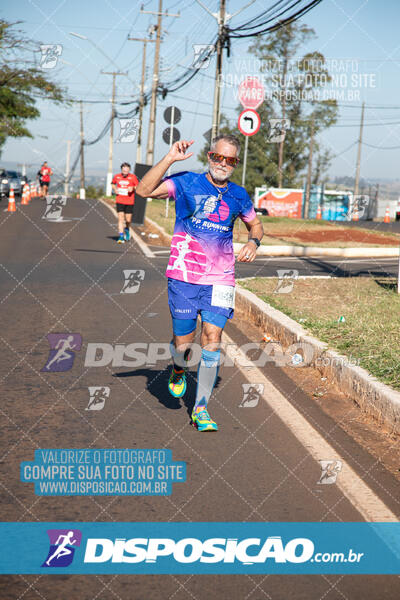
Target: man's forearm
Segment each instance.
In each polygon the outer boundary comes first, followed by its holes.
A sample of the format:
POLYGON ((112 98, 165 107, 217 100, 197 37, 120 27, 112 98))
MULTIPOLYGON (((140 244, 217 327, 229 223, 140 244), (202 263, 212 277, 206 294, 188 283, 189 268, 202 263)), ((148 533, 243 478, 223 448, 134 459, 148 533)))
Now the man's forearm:
POLYGON ((256 238, 260 240, 260 242, 264 235, 264 232, 263 227, 261 223, 257 223, 252 226, 249 230, 248 237, 249 241, 252 238, 256 238))
POLYGON ((145 197, 151 194, 158 186, 167 171, 174 161, 169 159, 165 156, 144 175, 137 187, 136 191, 140 196, 145 197))

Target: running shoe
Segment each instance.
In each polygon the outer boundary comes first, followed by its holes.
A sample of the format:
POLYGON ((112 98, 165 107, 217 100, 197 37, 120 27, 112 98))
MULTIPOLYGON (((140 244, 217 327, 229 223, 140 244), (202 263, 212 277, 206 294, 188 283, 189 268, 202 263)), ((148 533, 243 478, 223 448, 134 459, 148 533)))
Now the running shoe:
POLYGON ((130 239, 130 230, 127 226, 125 229, 125 233, 124 238, 125 236, 125 240, 127 243, 130 239))
POLYGON ((206 431, 217 431, 218 427, 216 423, 212 420, 206 408, 203 408, 199 410, 193 410, 191 417, 192 421, 191 422, 192 425, 197 428, 197 430, 201 432, 206 431))
POLYGON ((118 238, 117 243, 121 244, 125 242, 124 238, 124 234, 122 233, 120 233, 118 238))
POLYGON ((187 385, 186 380, 186 374, 184 369, 177 371, 173 368, 171 374, 169 378, 168 387, 170 394, 175 398, 180 398, 185 394, 187 385))

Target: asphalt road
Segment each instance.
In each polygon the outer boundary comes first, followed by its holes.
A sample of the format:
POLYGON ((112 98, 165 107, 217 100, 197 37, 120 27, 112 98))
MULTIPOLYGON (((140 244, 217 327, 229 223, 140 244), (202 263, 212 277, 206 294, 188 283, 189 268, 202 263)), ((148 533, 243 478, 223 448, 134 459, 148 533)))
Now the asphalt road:
MULTIPOLYGON (((330 257, 266 257, 258 256, 252 264, 236 263, 236 278, 256 277, 278 277, 277 269, 297 269, 299 276, 312 277, 318 276, 347 277, 371 276, 379 278, 388 277, 397 277, 399 260, 392 258, 352 258, 330 257)), ((154 252, 156 265, 164 267, 168 263, 169 248, 149 245, 150 249, 154 252)))
MULTIPOLYGON (((106 366, 100 368, 84 366, 88 344, 168 343, 171 336, 164 272, 166 257, 160 254, 151 259, 144 256, 134 242, 120 246, 115 243, 115 220, 108 208, 95 201, 69 200, 62 213, 66 221, 50 222, 42 218, 45 204, 38 199, 12 214, 0 211, 0 260, 2 401, 0 481, 2 521, 278 521, 317 522, 363 521, 361 486, 351 502, 339 485, 318 485, 322 469, 305 445, 272 405, 262 401, 252 408, 242 408, 243 385, 249 383, 243 370, 226 366, 221 368, 219 380, 209 410, 221 428, 217 434, 200 434, 188 425, 194 395, 196 374, 194 366, 188 379, 188 391, 183 401, 174 401, 165 390, 170 367, 167 360, 137 368, 106 366), (32 484, 20 482, 19 462, 33 459, 36 448, 93 448, 171 448, 174 459, 187 462, 187 482, 174 485, 171 497, 35 497, 32 484), (82 346, 68 372, 42 372, 49 353, 49 332, 81 334, 82 346), (87 410, 90 386, 107 386, 111 391, 102 410, 87 410), (123 270, 143 269, 144 278, 137 293, 120 293, 124 286, 123 270)), ((391 600, 399 597, 399 578, 394 576, 350 575, 278 576, 219 575, 41 576, 0 576, 0 599, 99 599, 235 599, 391 600)), ((317 436, 327 440, 372 492, 371 515, 378 514, 382 503, 399 518, 399 481, 316 404, 280 367, 268 366, 262 369, 273 398, 275 389, 309 422, 317 436)), ((368 269, 389 273, 395 265, 382 260, 375 263, 276 259, 238 268, 238 276, 273 275, 276 268, 299 268, 303 274, 331 273, 333 265, 359 275, 368 273, 368 269)), ((235 326, 235 319, 225 331, 238 344, 253 340, 250 327, 246 334, 235 326)))

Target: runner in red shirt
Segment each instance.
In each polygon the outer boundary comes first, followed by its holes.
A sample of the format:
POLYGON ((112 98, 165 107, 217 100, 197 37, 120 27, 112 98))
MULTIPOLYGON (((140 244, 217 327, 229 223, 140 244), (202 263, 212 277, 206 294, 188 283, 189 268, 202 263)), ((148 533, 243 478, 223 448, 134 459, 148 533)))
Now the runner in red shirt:
POLYGON ((129 163, 125 162, 121 165, 121 173, 115 175, 112 181, 112 186, 113 190, 116 195, 116 209, 118 213, 118 230, 119 232, 118 243, 123 243, 130 240, 130 226, 132 219, 133 208, 135 197, 134 191, 139 182, 136 176, 130 172, 131 166, 129 163))
POLYGON ((52 169, 48 165, 46 160, 42 165, 40 169, 37 174, 41 188, 40 193, 41 198, 45 198, 47 194, 50 183, 50 178, 53 173, 52 169))

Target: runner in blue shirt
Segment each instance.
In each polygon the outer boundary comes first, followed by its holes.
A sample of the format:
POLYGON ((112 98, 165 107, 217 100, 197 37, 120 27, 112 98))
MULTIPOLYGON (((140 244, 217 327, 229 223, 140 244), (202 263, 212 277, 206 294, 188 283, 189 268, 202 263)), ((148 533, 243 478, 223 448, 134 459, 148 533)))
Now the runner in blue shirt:
POLYGON ((169 305, 172 318, 173 336, 171 347, 174 364, 168 385, 170 393, 177 398, 182 397, 186 390, 186 363, 190 346, 195 336, 198 313, 202 320, 201 337, 202 354, 198 372, 196 398, 191 417, 192 423, 200 431, 214 431, 219 428, 209 415, 207 406, 217 377, 220 358, 221 335, 227 320, 233 317, 235 280, 232 235, 235 220, 239 217, 244 221, 249 233, 249 240, 240 250, 237 260, 243 262, 252 262, 263 235, 263 228, 255 212, 250 198, 245 189, 229 181, 238 162, 240 146, 238 139, 232 135, 220 135, 213 140, 208 155, 208 171, 204 173, 182 172, 163 179, 166 172, 174 162, 185 160, 192 156, 193 152, 185 153, 194 141, 180 141, 175 143, 165 157, 147 172, 137 187, 137 192, 146 198, 175 198, 176 220, 171 246, 171 254, 167 268, 169 305))

